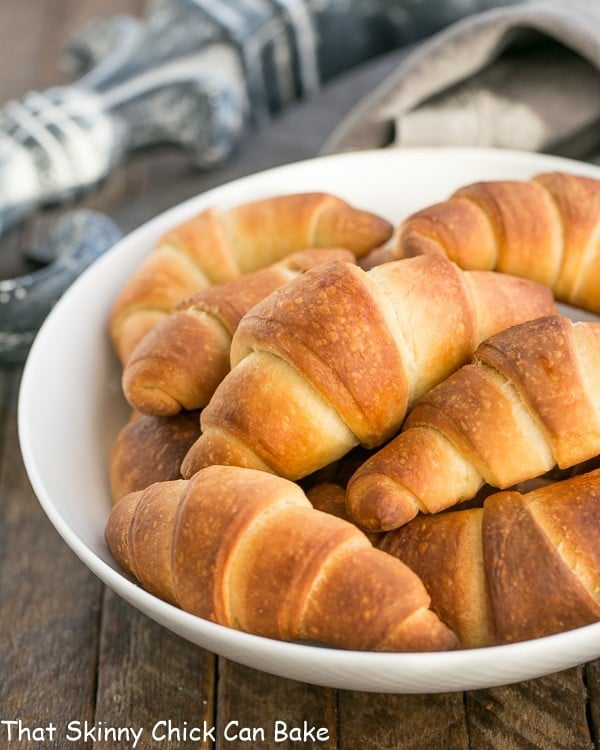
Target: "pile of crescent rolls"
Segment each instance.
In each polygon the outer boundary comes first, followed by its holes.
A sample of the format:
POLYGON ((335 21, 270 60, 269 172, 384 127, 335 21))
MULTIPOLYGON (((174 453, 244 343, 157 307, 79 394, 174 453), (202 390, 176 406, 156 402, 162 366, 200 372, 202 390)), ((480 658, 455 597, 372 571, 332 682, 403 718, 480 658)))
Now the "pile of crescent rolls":
POLYGON ((327 192, 278 195, 221 210, 209 208, 163 235, 121 290, 109 315, 109 334, 122 368, 122 387, 132 413, 113 443, 109 464, 113 504, 106 527, 106 542, 119 565, 149 592, 189 612, 219 624, 261 636, 346 649, 402 652, 481 647, 538 638, 600 621, 600 321, 573 322, 557 312, 557 301, 600 315, 600 180, 556 171, 524 180, 479 182, 459 189, 449 199, 404 218, 399 226, 327 192))

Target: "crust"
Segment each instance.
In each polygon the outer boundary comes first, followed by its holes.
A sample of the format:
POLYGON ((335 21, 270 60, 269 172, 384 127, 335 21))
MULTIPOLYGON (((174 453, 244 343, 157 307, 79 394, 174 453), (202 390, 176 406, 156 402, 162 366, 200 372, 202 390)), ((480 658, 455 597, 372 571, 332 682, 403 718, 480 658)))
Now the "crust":
MULTIPOLYGON (((572 334, 573 324, 568 319, 557 316, 547 316, 514 327, 486 341, 476 353, 476 359, 493 367, 512 382, 533 415, 542 425, 556 462, 561 469, 596 456, 600 442, 600 412, 590 396, 582 386, 581 369, 572 334)), ((580 324, 600 329, 600 323, 580 324)))
POLYGON ((184 456, 200 433, 199 416, 197 412, 189 413, 185 412, 173 417, 166 418, 145 416, 134 412, 126 424, 122 427, 111 449, 109 460, 109 469, 112 498, 115 502, 130 492, 144 489, 152 483, 180 478, 180 466, 184 456))

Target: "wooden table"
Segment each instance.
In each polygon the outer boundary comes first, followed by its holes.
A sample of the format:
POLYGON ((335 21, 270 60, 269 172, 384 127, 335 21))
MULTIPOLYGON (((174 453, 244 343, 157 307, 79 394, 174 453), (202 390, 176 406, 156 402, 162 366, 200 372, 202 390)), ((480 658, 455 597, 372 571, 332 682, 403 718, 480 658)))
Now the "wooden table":
MULTIPOLYGON (((276 746, 269 741, 250 741, 243 731, 237 740, 227 740, 222 731, 231 721, 248 728, 271 727, 276 720, 327 728, 326 739, 302 742, 282 741, 277 748, 407 748, 439 750, 471 748, 574 750, 600 746, 600 661, 521 684, 474 692, 431 695, 372 694, 315 687, 264 674, 203 651, 158 626, 109 591, 74 557, 42 512, 31 489, 21 461, 16 429, 20 366, 5 366, 0 372, 0 722, 21 721, 21 740, 17 739, 19 724, 10 724, 13 740, 8 742, 8 724, 0 723, 0 748, 104 748, 132 746, 101 741, 93 735, 76 741, 77 731, 86 727, 141 727, 146 730, 136 747, 258 748, 276 746), (151 741, 150 730, 157 722, 169 720, 177 727, 207 726, 206 738, 187 743, 151 741)), ((385 59, 330 84, 316 100, 294 106, 263 130, 249 135, 236 157, 223 167, 205 175, 192 170, 183 155, 169 151, 139 156, 115 173, 101 189, 85 199, 83 205, 107 212, 126 231, 174 204, 205 189, 253 171, 315 155, 339 119, 390 67, 385 59)), ((118 12, 142 13, 143 0, 4 0, 0 6, 0 103, 33 87, 45 87, 64 80, 59 70, 59 57, 69 35, 91 18, 118 12)), ((60 212, 40 214, 1 240, 1 270, 4 277, 14 275, 22 262, 17 251, 42 239, 60 212)))

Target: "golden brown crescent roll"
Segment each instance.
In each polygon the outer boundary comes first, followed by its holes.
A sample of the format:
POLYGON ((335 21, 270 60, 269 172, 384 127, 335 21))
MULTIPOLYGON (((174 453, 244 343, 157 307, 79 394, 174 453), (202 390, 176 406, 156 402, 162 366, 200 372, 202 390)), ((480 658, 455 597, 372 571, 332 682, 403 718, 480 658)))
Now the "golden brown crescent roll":
POLYGON ((391 651, 428 651, 452 648, 457 640, 428 607, 430 600, 419 578, 408 567, 390 555, 374 548, 364 534, 350 523, 313 508, 298 485, 270 474, 236 467, 211 466, 190 479, 154 484, 144 491, 128 495, 113 506, 106 528, 106 540, 117 561, 152 593, 200 617, 247 632, 288 641, 313 642, 348 649, 391 651))
POLYGON ((561 172, 539 174, 529 181, 508 180, 480 182, 460 188, 446 201, 430 206, 408 217, 400 226, 395 239, 396 254, 401 258, 425 253, 444 254, 465 269, 495 270, 537 280, 550 286, 559 300, 600 314, 600 180, 561 172))
POLYGON ((156 417, 145 415, 132 411, 129 419, 119 432, 111 448, 109 459, 109 474, 112 500, 116 501, 128 493, 144 489, 152 483, 180 478, 180 467, 182 459, 200 433, 198 412, 181 412, 171 417, 156 417))
POLYGON ((409 565, 422 579, 432 598, 432 608, 457 635, 462 647, 471 648, 533 639, 600 621, 600 470, 535 489, 527 493, 499 492, 487 498, 483 508, 451 511, 434 516, 419 516, 402 528, 385 533, 379 547, 409 565))
POLYGON ((230 369, 230 345, 233 334, 242 316, 267 295, 312 267, 336 258, 354 263, 354 256, 348 249, 308 249, 291 254, 279 262, 224 283, 215 285, 199 292, 180 303, 138 343, 129 357, 123 371, 122 382, 124 394, 131 406, 145 414, 164 416, 175 414, 182 409, 191 410, 200 408, 206 404, 217 386, 230 369))
POLYGON ((345 247, 358 257, 388 240, 394 230, 389 222, 375 214, 354 207, 335 195, 324 193, 298 193, 261 199, 222 210, 210 208, 168 231, 123 287, 112 309, 109 324, 111 338, 122 363, 126 362, 133 348, 152 327, 181 300, 213 284, 228 281, 240 275, 274 263, 292 252, 311 247, 345 247))
POLYGON ((474 354, 473 360, 423 396, 410 412, 399 434, 373 455, 356 471, 347 486, 347 502, 350 515, 360 526, 373 530, 388 530, 405 524, 419 512, 434 513, 474 496, 484 483, 502 489, 542 475, 557 466, 564 470, 600 454, 600 322, 573 323, 568 319, 554 314, 523 323, 501 332, 483 342, 474 354))
POLYGON ((209 464, 232 464, 270 471, 291 479, 301 478, 335 461, 359 443, 368 448, 378 446, 397 432, 411 403, 467 360, 480 341, 513 323, 555 311, 552 295, 547 287, 527 280, 490 272, 464 272, 443 256, 423 256, 384 264, 367 272, 354 265, 336 260, 313 269, 270 295, 244 316, 234 335, 231 348, 233 368, 220 384, 200 417, 202 434, 182 461, 182 474, 187 477, 209 464))

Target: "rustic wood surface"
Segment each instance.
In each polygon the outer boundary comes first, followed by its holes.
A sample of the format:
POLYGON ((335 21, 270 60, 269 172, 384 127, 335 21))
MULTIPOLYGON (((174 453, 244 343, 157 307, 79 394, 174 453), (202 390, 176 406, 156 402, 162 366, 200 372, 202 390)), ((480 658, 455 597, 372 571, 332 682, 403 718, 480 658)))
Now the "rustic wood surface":
MULTIPOLYGON (((75 558, 45 518, 29 485, 20 457, 16 424, 17 397, 22 367, 0 367, 0 721, 22 721, 22 739, 7 742, 7 724, 0 724, 0 748, 92 748, 131 747, 131 743, 75 740, 63 730, 71 722, 93 726, 132 726, 146 729, 137 748, 265 748, 274 746, 268 737, 251 739, 241 728, 271 727, 275 721, 328 727, 328 739, 311 742, 280 741, 276 747, 352 750, 407 749, 581 750, 600 746, 600 666, 598 662, 521 684, 463 694, 399 695, 363 693, 315 687, 264 674, 223 659, 187 643, 146 618, 108 590, 75 558), (151 741, 149 729, 157 722, 169 720, 176 727, 206 726, 206 737, 191 742, 151 741), (238 740, 228 740, 222 729, 233 721, 240 728, 238 740), (52 738, 46 728, 52 723, 59 728, 52 738)), ((261 132, 250 134, 237 155, 224 167, 205 175, 192 170, 183 156, 173 151, 139 156, 118 170, 100 190, 84 199, 83 204, 109 213, 126 232, 160 211, 207 188, 263 168, 314 156, 339 119, 390 67, 385 59, 330 84, 314 101, 293 106, 261 132)), ((60 69, 60 55, 71 33, 92 18, 118 12, 143 13, 143 0, 4 0, 0 5, 0 103, 32 89, 68 80, 60 69)), ((19 251, 41 240, 60 212, 42 213, 0 240, 0 270, 5 278, 27 266, 19 251)))

